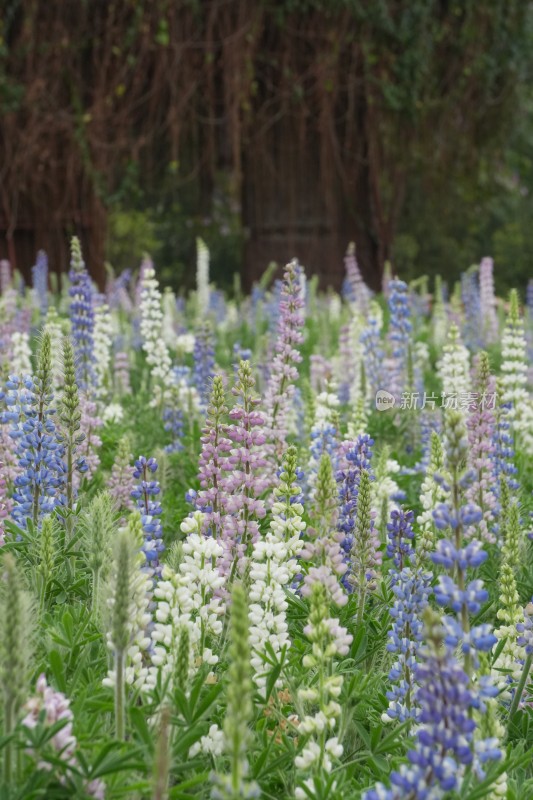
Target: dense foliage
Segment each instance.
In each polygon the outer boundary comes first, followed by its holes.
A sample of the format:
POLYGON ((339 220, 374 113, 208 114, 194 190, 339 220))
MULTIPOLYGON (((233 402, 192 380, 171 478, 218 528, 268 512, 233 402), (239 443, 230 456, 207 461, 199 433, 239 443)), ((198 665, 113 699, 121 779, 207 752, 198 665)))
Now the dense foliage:
POLYGON ((33 270, 33 287, 24 287, 5 261, 0 264, 0 659, 2 798, 175 798, 285 798, 325 800, 524 799, 531 796, 533 608, 531 509, 533 436, 533 293, 523 309, 515 289, 506 300, 495 297, 491 259, 466 272, 456 289, 390 279, 383 297, 370 294, 352 252, 346 257, 346 294, 320 294, 296 261, 287 264, 282 281, 258 283, 250 296, 231 301, 209 282, 209 251, 198 241, 197 287, 184 301, 161 289, 148 256, 137 273, 111 277, 104 295, 98 293, 88 277, 79 243, 74 239, 69 284, 60 295, 48 292, 47 257, 41 253, 33 270))
MULTIPOLYGON (((530 250, 528 219, 517 216, 514 200, 531 187, 529 163, 531 48, 530 4, 521 0, 407 0, 311 0, 244 2, 237 0, 124 0, 118 3, 69 0, 59 3, 4 0, 0 21, 0 222, 13 263, 17 238, 34 237, 35 248, 49 247, 54 269, 63 269, 64 230, 85 236, 89 262, 101 286, 106 223, 110 218, 112 235, 107 251, 119 269, 133 266, 129 235, 141 249, 150 247, 168 282, 186 281, 196 235, 210 236, 218 284, 241 265, 244 247, 248 274, 276 254, 250 250, 259 238, 291 251, 317 237, 324 250, 310 252, 312 270, 319 271, 326 260, 329 277, 340 288, 340 252, 355 238, 367 283, 379 287, 385 260, 392 260, 401 274, 444 271, 444 263, 471 263, 494 251, 503 270, 523 269, 530 250), (121 232, 121 248, 113 245, 121 232)), ((28 243, 20 267, 31 258, 28 243)))

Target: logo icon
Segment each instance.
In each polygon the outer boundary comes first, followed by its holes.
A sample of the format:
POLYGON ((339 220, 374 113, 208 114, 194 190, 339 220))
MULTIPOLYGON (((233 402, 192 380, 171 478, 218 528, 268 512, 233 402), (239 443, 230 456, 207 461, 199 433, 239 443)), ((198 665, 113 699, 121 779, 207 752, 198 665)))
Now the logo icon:
POLYGON ((395 397, 389 392, 383 389, 379 389, 376 393, 375 400, 375 406, 378 411, 387 411, 393 408, 395 404, 395 397))

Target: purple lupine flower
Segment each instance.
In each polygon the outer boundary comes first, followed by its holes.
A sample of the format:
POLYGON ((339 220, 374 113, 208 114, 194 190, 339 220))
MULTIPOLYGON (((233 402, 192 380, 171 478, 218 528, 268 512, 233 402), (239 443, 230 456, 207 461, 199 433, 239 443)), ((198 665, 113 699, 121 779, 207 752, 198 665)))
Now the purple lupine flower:
POLYGON ((134 489, 131 464, 133 459, 130 450, 130 445, 128 437, 122 437, 119 442, 116 457, 111 472, 108 483, 108 489, 112 498, 115 508, 121 512, 133 510, 134 506, 131 493, 134 489))
POLYGON ((15 291, 8 283, 2 293, 3 305, 2 319, 0 321, 0 364, 4 370, 10 369, 13 353, 13 347, 12 334, 19 330, 17 322, 17 295, 15 291))
MULTIPOLYGON (((37 680, 36 687, 36 694, 27 701, 24 707, 26 714, 21 723, 22 727, 31 730, 35 729, 39 724, 49 728, 55 727, 55 732, 47 740, 56 754, 53 760, 39 762, 38 767, 47 771, 52 770, 56 759, 64 762, 75 770, 79 771, 77 752, 78 743, 73 731, 74 716, 70 707, 70 702, 64 694, 55 690, 47 684, 45 675, 41 674, 37 680)), ((105 800, 105 785, 99 778, 86 783, 84 787, 85 794, 98 800, 105 800)), ((26 752, 31 755, 32 751, 30 747, 26 752)))
POLYGON ((319 393, 327 390, 331 383, 333 375, 333 367, 330 360, 319 354, 311 354, 310 359, 310 384, 311 388, 314 392, 319 393))
POLYGON ((204 512, 205 530, 212 536, 217 539, 222 535, 222 521, 227 509, 227 497, 224 487, 223 472, 225 461, 233 447, 232 440, 223 435, 227 425, 225 421, 228 413, 228 409, 225 404, 225 395, 223 382, 221 376, 217 375, 213 380, 210 402, 207 408, 206 420, 201 437, 201 450, 199 460, 199 471, 198 478, 201 488, 199 492, 189 493, 190 500, 196 507, 204 512))
POLYGON ((96 473, 100 463, 99 451, 102 445, 102 441, 98 432, 103 425, 102 419, 98 416, 96 403, 90 399, 88 395, 80 394, 80 408, 81 412, 80 431, 84 434, 84 438, 78 451, 78 457, 84 462, 84 468, 81 470, 76 470, 73 475, 73 483, 76 490, 78 490, 82 479, 91 480, 96 473))
POLYGON ((297 261, 293 260, 286 266, 280 293, 277 327, 277 336, 274 348, 275 352, 271 365, 269 377, 264 396, 265 422, 265 431, 268 438, 268 446, 266 450, 270 463, 271 476, 274 474, 278 460, 285 448, 287 432, 287 417, 294 395, 298 372, 297 366, 302 359, 298 348, 303 340, 302 330, 304 323, 304 301, 301 295, 301 283, 303 271, 297 261))
POLYGON ((131 492, 131 497, 137 501, 137 507, 141 514, 141 518, 144 534, 144 542, 141 549, 146 558, 148 566, 155 575, 160 575, 161 567, 159 558, 165 547, 163 538, 161 522, 159 518, 162 512, 160 502, 155 499, 161 492, 159 482, 150 478, 157 471, 158 465, 154 457, 147 459, 141 455, 135 462, 133 477, 140 481, 131 492))
POLYGON ((223 464, 224 474, 220 481, 220 487, 226 496, 226 513, 222 522, 222 532, 224 551, 221 567, 228 575, 243 574, 253 545, 259 536, 259 522, 266 514, 265 505, 261 497, 269 484, 269 479, 263 474, 268 463, 263 454, 263 447, 267 439, 264 427, 264 418, 257 408, 261 401, 253 392, 255 383, 249 362, 240 363, 237 382, 231 393, 238 399, 229 413, 231 424, 224 427, 223 431, 226 437, 232 441, 233 446, 223 464))
POLYGON ((129 357, 127 353, 123 351, 119 351, 115 353, 113 374, 114 390, 120 395, 129 394, 131 390, 130 379, 130 368, 129 357))
POLYGON ((474 474, 474 479, 466 493, 466 499, 480 508, 483 517, 475 527, 467 531, 467 535, 474 534, 474 529, 481 539, 489 543, 495 541, 493 529, 497 507, 495 464, 492 457, 495 449, 494 443, 496 426, 495 412, 489 398, 495 396, 495 379, 490 374, 488 356, 482 352, 477 358, 475 383, 478 399, 471 409, 467 421, 469 447, 468 456, 468 465, 474 474))
POLYGON ((71 247, 71 268, 69 272, 70 285, 69 294, 71 298, 70 307, 71 331, 76 359, 78 384, 80 388, 87 389, 95 385, 94 362, 94 306, 93 289, 90 277, 83 261, 80 243, 77 237, 73 237, 71 247))
POLYGON ((354 243, 349 244, 344 260, 346 275, 346 286, 349 299, 357 305, 362 314, 366 315, 370 298, 370 291, 363 280, 356 257, 354 243))

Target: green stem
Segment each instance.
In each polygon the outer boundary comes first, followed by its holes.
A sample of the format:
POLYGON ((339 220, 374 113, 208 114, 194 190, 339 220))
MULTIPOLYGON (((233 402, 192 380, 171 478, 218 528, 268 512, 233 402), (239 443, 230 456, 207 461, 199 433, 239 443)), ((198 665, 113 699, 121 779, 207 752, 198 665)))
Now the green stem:
POLYGON ((115 661, 116 672, 115 681, 115 711, 116 733, 116 738, 122 742, 125 738, 125 683, 124 678, 125 652, 121 650, 116 652, 115 661))
MULTIPOLYGON (((13 731, 14 725, 14 700, 10 693, 9 693, 5 700, 4 707, 4 736, 9 737, 13 731)), ((12 775, 12 742, 8 741, 4 748, 4 782, 6 786, 10 786, 12 775)))
POLYGON ((91 614, 94 614, 97 608, 97 604, 99 591, 100 577, 100 570, 93 570, 93 588, 91 602, 91 614))
POLYGON ((46 591, 48 583, 48 578, 46 574, 41 573, 41 582, 39 602, 39 616, 41 616, 44 610, 46 598, 46 591))
POLYGON ((366 593, 366 588, 364 583, 365 579, 364 571, 362 571, 362 575, 360 575, 360 582, 358 596, 358 606, 356 622, 357 626, 361 625, 363 620, 363 616, 366 593))
POLYGON ((517 686, 509 712, 509 718, 510 720, 517 710, 530 672, 533 658, 533 654, 529 654, 526 658, 523 667, 520 679, 517 686))
MULTIPOLYGON (((459 519, 460 503, 459 482, 459 478, 457 474, 457 469, 455 469, 453 475, 453 506, 456 519, 459 519)), ((461 610, 461 625, 466 637, 470 631, 470 621, 467 606, 463 604, 461 610)), ((465 576, 465 570, 462 570, 457 563, 456 568, 457 585, 461 592, 464 592, 466 583, 465 576)), ((462 525, 458 524, 455 533, 455 546, 458 551, 462 546, 463 534, 462 525)), ((467 675, 471 678, 472 666, 472 658, 470 653, 464 654, 464 668, 467 675)))

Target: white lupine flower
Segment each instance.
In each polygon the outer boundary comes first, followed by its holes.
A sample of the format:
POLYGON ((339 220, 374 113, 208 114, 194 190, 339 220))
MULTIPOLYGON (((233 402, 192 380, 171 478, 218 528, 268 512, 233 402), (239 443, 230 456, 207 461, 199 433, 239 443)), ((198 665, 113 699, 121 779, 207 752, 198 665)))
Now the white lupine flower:
MULTIPOLYGON (((139 554, 138 559, 132 566, 129 589, 130 594, 128 620, 126 624, 130 639, 130 644, 126 651, 125 681, 127 685, 131 685, 137 688, 143 687, 147 676, 147 669, 145 665, 145 659, 150 643, 150 638, 146 633, 152 619, 149 610, 151 581, 149 575, 140 568, 145 560, 143 554, 139 554)), ((116 673, 114 669, 110 669, 107 676, 103 681, 103 686, 114 687, 116 678, 116 673)), ((110 650, 114 651, 112 632, 107 633, 107 645, 110 650)), ((108 606, 112 611, 116 597, 112 596, 108 600, 108 606)), ((116 585, 117 575, 113 574, 111 581, 116 585)))
MULTIPOLYGON (((332 320, 339 320, 342 308, 342 303, 340 295, 336 294, 332 294, 329 299, 329 318, 332 320)), ((305 275, 303 272, 302 276, 305 280, 305 275)), ((304 300, 305 298, 305 292, 304 294, 304 300)))
MULTIPOLYGON (((300 786, 295 788, 295 800, 309 800, 309 797, 314 797, 315 791, 314 782, 312 778, 310 778, 303 781, 303 785, 306 786, 308 791, 306 791, 300 786)), ((335 788, 335 784, 332 787, 333 790, 335 788)))
POLYGON ((519 424, 520 430, 520 446, 522 451, 528 456, 533 457, 533 401, 528 398, 528 402, 521 406, 521 419, 519 424))
POLYGON ((335 719, 328 718, 322 709, 315 714, 305 716, 300 723, 299 728, 299 732, 306 734, 313 734, 320 733, 329 728, 335 726, 335 719))
MULTIPOLYGON (((458 399, 460 395, 469 393, 470 388, 470 374, 469 351, 461 341, 458 327, 453 323, 449 330, 447 343, 443 348, 443 354, 437 365, 437 369, 443 392, 448 395, 456 394, 458 399)), ((458 400, 456 409, 460 410, 460 405, 458 400)))
POLYGON ((431 358, 428 343, 419 341, 413 345, 413 363, 417 365, 417 369, 423 374, 428 370, 431 364, 431 358))
POLYGON ((339 759, 344 750, 337 737, 325 738, 334 729, 341 714, 341 706, 337 701, 342 690, 343 675, 334 673, 332 661, 335 655, 347 655, 352 638, 336 619, 328 617, 330 598, 323 584, 316 581, 311 588, 309 621, 303 632, 311 643, 311 649, 302 660, 303 665, 316 671, 318 677, 312 687, 302 687, 298 692, 299 700, 314 707, 302 718, 298 727, 299 735, 305 735, 313 738, 306 742, 301 756, 295 759, 295 768, 307 771, 311 771, 314 777, 301 779, 295 793, 296 797, 305 797, 305 792, 299 794, 300 787, 313 785, 315 777, 321 780, 324 773, 330 773, 332 769, 332 758, 339 759))
POLYGON ((177 314, 176 305, 176 298, 171 288, 166 286, 162 299, 162 310, 163 316, 161 329, 163 338, 167 346, 171 348, 176 348, 176 338, 175 326, 177 314))
POLYGON ((286 613, 288 605, 284 589, 289 587, 299 567, 295 557, 300 548, 300 532, 305 529, 305 524, 301 518, 303 507, 300 503, 289 503, 285 491, 291 491, 283 481, 283 474, 281 487, 273 490, 277 498, 273 503, 270 529, 264 538, 254 542, 250 565, 249 617, 250 623, 249 633, 252 650, 251 662, 254 672, 254 680, 259 690, 264 689, 267 679, 265 664, 266 645, 269 644, 276 655, 280 654, 283 648, 290 646, 286 613), (285 496, 285 502, 281 502, 279 498, 285 496))
POLYGON ((183 333, 176 336, 175 343, 176 349, 183 353, 189 354, 193 353, 195 344, 195 336, 191 333, 183 333))
POLYGON ((319 760, 321 753, 321 749, 317 743, 313 741, 310 741, 303 750, 301 754, 295 758, 295 766, 300 769, 308 769, 319 760))
MULTIPOLYGON (((147 362, 151 370, 151 375, 154 380, 159 382, 160 391, 164 391, 170 378, 171 364, 170 356, 162 334, 162 328, 163 316, 161 308, 161 295, 159 289, 159 284, 155 277, 155 270, 151 267, 147 267, 144 272, 141 291, 140 308, 141 319, 140 331, 147 362)), ((160 399, 155 395, 154 399, 156 403, 160 399)))
POLYGON ((222 332, 236 328, 240 323, 239 310, 234 301, 228 301, 226 304, 226 313, 222 321, 218 323, 218 329, 222 332))
POLYGON ((12 350, 12 355, 10 369, 12 374, 20 376, 32 375, 31 354, 31 350, 29 342, 29 336, 27 332, 16 331, 11 334, 12 350))
POLYGON ((337 392, 330 390, 334 387, 331 387, 329 391, 320 392, 316 398, 315 417, 315 424, 317 428, 319 428, 331 422, 334 412, 339 408, 340 404, 337 392))
POLYGON ((344 750, 343 746, 339 743, 337 737, 334 737, 327 740, 325 746, 326 751, 336 758, 340 758, 343 754, 344 750))
POLYGON ((209 251, 206 245, 201 238, 197 238, 197 292, 198 310, 199 316, 203 316, 208 312, 209 306, 209 296, 210 292, 209 285, 209 251))
POLYGON ((110 371, 112 340, 113 330, 109 307, 104 303, 96 308, 95 314, 93 340, 94 344, 94 370, 96 386, 96 395, 99 397, 105 396, 109 388, 110 382, 110 371))
POLYGON ((434 549, 436 541, 437 531, 433 516, 433 512, 439 504, 447 501, 449 493, 441 483, 437 483, 434 477, 435 473, 442 471, 442 445, 437 434, 433 433, 431 437, 431 453, 429 465, 421 487, 420 503, 423 510, 416 520, 419 527, 419 533, 417 537, 417 560, 425 559, 430 551, 434 549))
MULTIPOLYGON (((340 403, 336 385, 330 384, 327 391, 320 392, 315 399, 315 408, 313 425, 311 431, 311 438, 319 441, 326 432, 332 431, 335 427, 337 414, 340 403)), ((323 449, 321 448, 312 448, 307 470, 308 498, 312 501, 314 497, 320 459, 322 455, 323 449)))
POLYGON ((508 411, 508 417, 517 433, 521 433, 523 429, 530 434, 530 426, 529 413, 530 399, 526 388, 527 384, 527 345, 524 330, 523 320, 519 317, 518 302, 516 295, 512 293, 510 311, 502 338, 502 357, 500 382, 502 389, 502 403, 510 403, 511 407, 508 411))
POLYGON ((486 257, 481 260, 479 273, 480 303, 483 325, 484 334, 487 342, 492 343, 497 340, 498 332, 498 320, 496 310, 496 298, 494 293, 493 270, 493 259, 486 257))
POLYGON ((201 532, 201 523, 204 515, 201 511, 197 511, 190 516, 183 520, 180 526, 180 530, 187 535, 191 534, 194 532, 201 532))
POLYGON ((202 512, 197 511, 181 523, 181 530, 188 535, 182 546, 183 555, 177 571, 171 570, 168 565, 163 568, 162 578, 154 589, 154 595, 157 605, 154 615, 155 623, 151 634, 153 650, 145 688, 150 691, 156 685, 158 672, 162 672, 163 682, 172 678, 181 630, 186 627, 189 633, 190 651, 189 656, 191 674, 199 660, 212 666, 219 662, 216 653, 209 645, 209 640, 215 640, 222 634, 225 606, 220 594, 226 580, 218 571, 217 562, 224 550, 215 539, 204 537, 200 532, 203 526, 204 516, 202 512))
POLYGON ((52 372, 52 377, 54 392, 58 391, 62 385, 63 381, 62 354, 62 340, 64 335, 65 321, 60 319, 55 308, 52 305, 48 310, 43 332, 50 334, 51 344, 52 372))
POLYGON ((188 414, 196 414, 200 409, 200 397, 196 388, 189 383, 187 370, 182 369, 179 372, 175 370, 170 375, 167 395, 171 398, 174 405, 188 414))
POLYGON ((400 464, 394 459, 388 458, 384 464, 378 464, 376 471, 376 479, 371 485, 372 507, 378 509, 380 527, 384 526, 388 521, 390 517, 390 513, 393 509, 398 508, 398 502, 392 498, 400 494, 400 488, 398 484, 392 477, 393 474, 397 474, 400 470, 400 464))
POLYGON ((104 423, 111 422, 119 422, 123 419, 124 415, 124 411, 122 406, 118 403, 112 403, 105 407, 102 414, 102 418, 104 423))
POLYGON ((223 731, 219 729, 218 725, 212 724, 207 735, 201 737, 200 741, 195 743, 189 750, 189 757, 193 757, 201 752, 208 755, 219 756, 223 754, 224 739, 224 735, 223 731))

